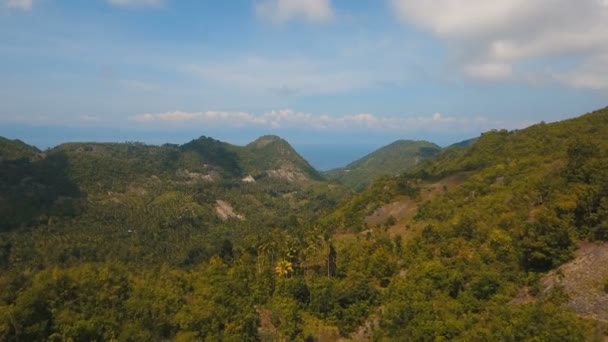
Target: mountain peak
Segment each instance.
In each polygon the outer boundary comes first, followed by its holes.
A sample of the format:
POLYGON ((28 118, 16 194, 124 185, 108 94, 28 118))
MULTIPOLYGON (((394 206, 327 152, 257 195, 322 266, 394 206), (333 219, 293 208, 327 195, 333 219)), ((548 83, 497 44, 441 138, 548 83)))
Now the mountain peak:
POLYGON ((265 147, 265 146, 275 142, 285 142, 286 144, 286 141, 280 137, 275 135, 264 135, 249 144, 250 146, 260 148, 265 147))
MULTIPOLYGON (((243 158, 245 162, 253 172, 265 172, 274 175, 282 175, 286 173, 297 174, 297 179, 311 179, 318 180, 322 179, 318 172, 303 158, 298 153, 287 141, 276 135, 264 135, 249 144, 244 149, 249 153, 245 153, 243 158)), ((295 178, 293 177, 281 177, 278 178, 295 178)))
POLYGON ((13 140, 2 137, 0 137, 0 159, 12 159, 27 158, 31 158, 40 152, 36 147, 29 145, 22 141, 18 139, 13 140))

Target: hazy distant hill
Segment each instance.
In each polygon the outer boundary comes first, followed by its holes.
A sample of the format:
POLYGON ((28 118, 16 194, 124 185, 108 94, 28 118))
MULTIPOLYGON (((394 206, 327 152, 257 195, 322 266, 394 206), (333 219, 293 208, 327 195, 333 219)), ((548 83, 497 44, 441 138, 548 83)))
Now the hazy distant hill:
POLYGON ((0 137, 0 230, 28 223, 47 215, 71 215, 79 212, 81 205, 81 193, 78 186, 67 176, 68 162, 64 155, 59 153, 50 155, 41 152, 36 148, 18 140, 10 140, 0 137))
POLYGON ((265 173, 269 176, 282 178, 290 180, 304 180, 308 179, 317 180, 322 180, 321 176, 303 157, 299 155, 287 141, 277 136, 268 135, 259 138, 253 142, 241 148, 237 148, 236 151, 240 157, 244 167, 250 175, 260 175, 265 173))
POLYGON ((373 181, 384 175, 397 175, 412 169, 422 161, 439 153, 441 149, 438 145, 425 141, 399 140, 381 148, 355 161, 344 167, 328 171, 324 175, 329 179, 336 180, 358 191, 362 190, 373 181))
POLYGON ((479 138, 480 137, 475 137, 477 138, 473 138, 461 141, 457 143, 455 143, 447 147, 464 147, 464 148, 472 146, 479 138))
MULTIPOLYGON (((226 193, 232 188, 254 183, 261 183, 256 188, 248 187, 255 197, 262 196, 267 188, 272 188, 276 194, 302 189, 322 179, 318 172, 292 148, 288 142, 276 136, 264 136, 245 146, 236 146, 207 137, 201 137, 182 145, 166 144, 161 146, 149 145, 137 142, 113 143, 79 142, 62 144, 43 153, 34 147, 17 140, 0 139, 0 230, 22 225, 52 215, 77 215, 89 196, 105 196, 114 193, 145 192, 147 188, 160 186, 181 187, 187 193, 201 192, 201 197, 213 204, 216 200, 227 197, 226 193)), ((265 204, 259 201, 247 204, 248 209, 265 204)), ((265 213, 259 207, 257 213, 265 213)), ((336 196, 341 196, 342 192, 337 192, 336 196)))
POLYGON ((40 152, 38 149, 25 143, 20 140, 11 140, 0 136, 0 160, 4 159, 5 160, 24 158, 31 158, 40 152))
POLYGON ((245 146, 237 146, 204 136, 182 145, 166 144, 161 146, 149 145, 137 142, 117 143, 66 143, 49 150, 48 155, 60 153, 65 155, 69 162, 69 173, 75 181, 89 190, 122 189, 135 181, 150 177, 173 178, 188 178, 194 180, 205 180, 210 182, 225 181, 239 181, 243 178, 250 176, 255 179, 268 177, 293 182, 303 182, 322 179, 317 171, 305 160, 283 139, 273 136, 263 137, 245 146))

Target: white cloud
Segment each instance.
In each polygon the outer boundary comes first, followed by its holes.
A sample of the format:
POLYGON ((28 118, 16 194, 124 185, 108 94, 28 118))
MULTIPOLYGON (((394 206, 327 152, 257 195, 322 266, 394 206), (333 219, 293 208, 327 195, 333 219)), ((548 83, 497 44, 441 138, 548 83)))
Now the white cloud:
POLYGON ((286 22, 291 20, 300 18, 306 20, 316 22, 326 22, 332 19, 333 12, 330 0, 259 0, 255 5, 256 14, 262 18, 269 19, 274 22, 286 22))
POLYGON ((379 116, 369 113, 362 113, 350 115, 337 116, 321 115, 285 109, 271 111, 258 115, 245 112, 230 112, 218 111, 196 112, 186 112, 178 111, 152 114, 150 113, 133 116, 130 120, 143 124, 165 124, 186 125, 190 126, 195 124, 208 125, 221 125, 231 127, 253 126, 275 128, 318 129, 322 130, 329 129, 368 129, 388 131, 441 130, 452 130, 458 127, 469 130, 474 128, 489 129, 492 124, 500 124, 481 117, 470 117, 464 118, 446 117, 439 113, 428 116, 400 117, 387 117, 379 116))
POLYGON ((598 75, 599 69, 595 69, 596 79, 583 81, 576 80, 586 75, 573 75, 578 71, 588 71, 602 64, 592 62, 598 57, 608 52, 608 4, 606 0, 437 0, 389 0, 398 16, 404 21, 420 29, 431 32, 446 43, 456 64, 460 66, 466 75, 483 80, 516 79, 532 79, 536 76, 540 77, 544 70, 523 68, 528 62, 549 67, 557 60, 567 58, 577 61, 581 64, 565 71, 560 78, 572 80, 569 85, 595 89, 608 82, 608 74, 598 75))
POLYGON ((164 4, 164 0, 108 0, 109 3, 116 6, 129 7, 160 7, 164 4))
POLYGON ((31 10, 33 6, 33 0, 5 0, 5 6, 11 8, 23 10, 31 10))
POLYGON ((173 111, 174 112, 167 112, 155 114, 144 114, 135 116, 131 118, 132 120, 143 123, 160 122, 172 122, 176 123, 195 122, 218 123, 232 123, 237 126, 247 122, 251 123, 254 118, 251 114, 242 112, 228 112, 218 111, 196 112, 173 111))

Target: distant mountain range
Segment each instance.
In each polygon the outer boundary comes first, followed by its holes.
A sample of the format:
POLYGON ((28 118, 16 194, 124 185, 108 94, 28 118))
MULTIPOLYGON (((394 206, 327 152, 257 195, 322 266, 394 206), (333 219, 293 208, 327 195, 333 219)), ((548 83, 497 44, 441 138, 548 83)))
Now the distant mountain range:
MULTIPOLYGON (((138 142, 114 143, 83 142, 65 143, 43 152, 19 140, 10 140, 0 136, 0 159, 8 160, 27 159, 32 161, 51 156, 63 155, 70 163, 70 173, 81 186, 97 184, 104 188, 109 179, 105 175, 125 173, 135 177, 142 175, 185 174, 203 179, 212 180, 252 177, 254 180, 267 177, 292 181, 321 180, 325 179, 337 181, 358 192, 382 175, 396 175, 410 170, 421 162, 439 153, 442 149, 438 145, 426 141, 398 140, 371 153, 343 167, 320 173, 307 161, 285 140, 277 136, 263 136, 244 146, 238 146, 203 136, 182 145, 166 144, 160 146, 143 144, 138 142), (127 170, 135 171, 130 174, 127 170)), ((469 147, 477 139, 470 139, 451 146, 469 147)))
MULTIPOLYGON (((333 181, 359 192, 381 176, 395 176, 411 170, 429 158, 438 155, 442 150, 438 145, 424 141, 399 140, 341 168, 332 170, 322 174, 316 170, 283 139, 277 136, 263 136, 244 146, 234 145, 204 136, 184 144, 147 145, 139 142, 111 143, 85 142, 65 143, 48 150, 42 151, 19 140, 0 139, 0 189, 4 195, 0 197, 0 214, 6 218, 0 225, 9 227, 41 215, 71 215, 79 213, 89 195, 128 191, 154 179, 181 184, 244 184, 258 182, 272 184, 278 182, 287 183, 296 188, 302 188, 316 182, 333 181)), ((473 140, 457 144, 467 147, 473 140)))
POLYGON ((137 142, 115 143, 102 143, 88 142, 66 143, 45 151, 41 151, 21 141, 0 138, 0 228, 10 228, 40 216, 77 214, 90 195, 118 192, 122 193, 157 180, 191 186, 198 184, 224 188, 221 184, 274 183, 287 183, 296 188, 323 180, 322 176, 284 140, 275 136, 264 136, 245 146, 237 146, 202 136, 183 145, 166 144, 161 146, 147 145, 137 142))

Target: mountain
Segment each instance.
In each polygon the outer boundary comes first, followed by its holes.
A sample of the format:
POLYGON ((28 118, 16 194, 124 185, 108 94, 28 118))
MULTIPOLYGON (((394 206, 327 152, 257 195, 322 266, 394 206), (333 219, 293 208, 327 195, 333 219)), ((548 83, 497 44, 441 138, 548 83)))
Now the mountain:
MULTIPOLYGON (((214 210, 216 202, 243 192, 252 192, 251 196, 239 200, 242 211, 251 212, 249 216, 262 215, 274 216, 279 210, 263 208, 271 204, 293 209, 296 204, 285 200, 279 205, 274 197, 300 190, 293 200, 317 191, 327 193, 318 172, 293 149, 287 141, 275 136, 264 136, 245 146, 237 146, 206 137, 201 137, 182 145, 166 144, 161 146, 149 145, 137 142, 111 143, 84 142, 62 144, 43 153, 23 142, 0 139, 0 191, 0 230, 6 230, 56 216, 67 217, 80 214, 84 205, 92 201, 113 198, 114 194, 145 193, 161 186, 167 189, 180 188, 184 193, 195 194, 205 201, 214 210), (273 194, 267 197, 268 190, 273 188, 273 194)), ((297 205, 301 213, 305 205, 311 209, 345 195, 341 190, 335 192, 316 203, 300 201, 297 205)), ((284 220, 298 215, 283 215, 284 220)))
POLYGON ((254 175, 260 175, 265 173, 267 176, 285 179, 290 181, 303 180, 323 180, 322 176, 301 156, 293 149, 289 143, 280 137, 268 135, 261 137, 236 152, 239 154, 248 173, 254 175))
POLYGON ((380 328, 373 337, 378 339, 431 340, 443 339, 470 340, 528 340, 535 336, 542 340, 600 340, 606 337, 608 315, 603 304, 608 302, 608 271, 596 268, 608 254, 608 148, 608 107, 576 118, 551 124, 541 123, 522 130, 497 130, 486 132, 469 148, 453 147, 427 160, 409 174, 379 180, 366 190, 340 205, 336 211, 323 218, 322 222, 342 232, 340 236, 356 241, 364 236, 387 235, 404 239, 404 265, 396 268, 381 308, 373 318, 380 328), (553 330, 548 326, 559 326, 565 329, 553 330))
POLYGON ((25 143, 19 140, 11 140, 0 136, 0 160, 11 160, 23 158, 28 159, 34 158, 40 151, 36 148, 25 143))
POLYGON ((448 148, 453 147, 461 147, 466 148, 472 146, 479 138, 477 137, 475 138, 473 138, 461 141, 457 143, 451 144, 453 145, 448 146, 448 148))
POLYGON ((430 156, 406 172, 380 178, 356 194, 335 182, 316 181, 314 171, 279 137, 263 137, 246 146, 236 146, 203 137, 183 145, 150 146, 138 143, 112 144, 88 143, 66 144, 28 158, 0 159, 0 217, 0 322, 0 341, 74 340, 191 341, 207 340, 254 341, 262 340, 453 341, 602 341, 608 337, 608 267, 608 127, 608 108, 560 122, 542 123, 520 130, 495 130, 483 133, 470 147, 452 146, 430 156))
POLYGON ((254 180, 262 178, 270 178, 295 183, 318 181, 322 179, 314 168, 306 161, 282 138, 271 136, 263 137, 245 146, 237 146, 204 136, 182 145, 167 144, 160 146, 148 145, 136 142, 116 143, 68 143, 60 145, 48 151, 48 155, 63 154, 69 161, 69 173, 75 181, 91 191, 118 189, 122 190, 130 184, 147 177, 159 177, 163 179, 191 179, 206 180, 210 182, 226 182, 239 181, 243 178, 250 177, 254 180))
POLYGON ((387 175, 392 176, 405 172, 411 169, 422 161, 439 153, 441 149, 438 145, 425 141, 399 140, 381 148, 344 167, 325 172, 325 176, 329 179, 338 181, 358 191, 362 190, 379 177, 387 175))

